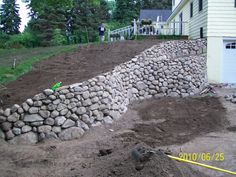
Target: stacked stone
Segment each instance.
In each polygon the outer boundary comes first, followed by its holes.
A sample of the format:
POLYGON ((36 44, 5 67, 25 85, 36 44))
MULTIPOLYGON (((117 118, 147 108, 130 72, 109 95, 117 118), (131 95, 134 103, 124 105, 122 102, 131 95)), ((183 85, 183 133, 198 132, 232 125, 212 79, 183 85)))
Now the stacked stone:
POLYGON ((226 101, 230 101, 232 103, 236 104, 236 93, 235 93, 231 95, 226 95, 225 97, 226 101))
POLYGON ((15 105, 11 108, 4 110, 0 110, 0 136, 13 144, 24 143, 35 143, 42 140, 51 138, 65 140, 75 139, 80 137, 91 127, 98 126, 104 123, 111 123, 115 120, 119 119, 126 110, 129 103, 135 100, 145 99, 153 97, 168 96, 181 96, 183 97, 196 94, 200 92, 207 82, 206 75, 206 58, 203 54, 206 46, 206 41, 202 40, 194 41, 171 41, 154 46, 127 62, 117 66, 112 71, 80 83, 62 87, 54 91, 48 89, 28 100, 21 105, 15 105))

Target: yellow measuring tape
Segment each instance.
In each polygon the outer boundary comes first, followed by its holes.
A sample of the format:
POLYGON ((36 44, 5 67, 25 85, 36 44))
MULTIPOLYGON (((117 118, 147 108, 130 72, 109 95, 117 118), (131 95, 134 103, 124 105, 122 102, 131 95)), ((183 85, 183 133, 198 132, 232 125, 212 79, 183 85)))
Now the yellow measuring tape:
POLYGON ((214 170, 227 173, 231 174, 236 175, 236 172, 231 172, 233 171, 226 170, 212 166, 196 162, 183 159, 181 159, 181 158, 169 155, 167 155, 169 158, 183 162, 184 162, 200 166, 214 170))

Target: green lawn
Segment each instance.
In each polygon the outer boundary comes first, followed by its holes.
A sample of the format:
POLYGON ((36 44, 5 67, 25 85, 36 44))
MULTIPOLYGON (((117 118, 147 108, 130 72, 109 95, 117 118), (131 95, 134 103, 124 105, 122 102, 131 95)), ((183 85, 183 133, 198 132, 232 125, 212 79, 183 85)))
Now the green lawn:
POLYGON ((76 49, 78 45, 68 45, 66 46, 47 47, 33 48, 13 49, 0 49, 0 84, 5 84, 16 79, 20 76, 30 71, 32 67, 32 65, 39 61, 40 61, 59 54, 64 53, 75 50, 76 49), (14 59, 16 59, 16 68, 12 70, 12 64, 14 59))

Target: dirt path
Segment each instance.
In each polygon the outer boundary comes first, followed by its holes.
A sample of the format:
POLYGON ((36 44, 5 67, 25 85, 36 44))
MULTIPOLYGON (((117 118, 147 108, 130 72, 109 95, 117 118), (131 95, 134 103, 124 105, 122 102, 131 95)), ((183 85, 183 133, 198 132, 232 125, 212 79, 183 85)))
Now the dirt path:
POLYGON ((117 176, 124 177, 130 176, 137 177, 207 177, 203 173, 193 169, 188 165, 176 162, 164 156, 154 156, 146 162, 141 164, 141 169, 131 156, 131 150, 139 144, 152 147, 157 149, 161 146, 186 143, 191 139, 201 136, 213 131, 221 130, 227 122, 225 118, 225 110, 217 98, 203 97, 205 98, 163 98, 155 99, 133 104, 124 116, 119 120, 110 125, 104 125, 92 128, 82 139, 65 142, 48 142, 34 146, 13 146, 0 143, 0 168, 1 176, 8 177, 16 176, 23 177, 42 177, 46 176, 65 177, 115 177, 117 176))
POLYGON ((117 65, 124 62, 129 60, 136 55, 156 44, 161 42, 157 40, 145 40, 143 41, 127 41, 114 43, 110 44, 94 45, 85 46, 81 47, 76 51, 71 53, 60 55, 41 62, 35 65, 32 71, 24 75, 15 81, 10 83, 6 85, 7 89, 4 92, 0 93, 0 97, 3 101, 3 103, 0 107, 10 107, 16 103, 20 104, 27 99, 47 88, 49 88, 56 82, 62 81, 64 85, 72 84, 86 80, 95 76, 101 73, 106 72, 110 70, 117 65))

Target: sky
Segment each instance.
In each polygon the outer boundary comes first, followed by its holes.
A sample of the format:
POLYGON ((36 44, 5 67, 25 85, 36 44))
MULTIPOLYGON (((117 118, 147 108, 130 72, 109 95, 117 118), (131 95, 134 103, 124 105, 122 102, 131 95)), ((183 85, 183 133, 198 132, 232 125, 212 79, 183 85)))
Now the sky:
MULTIPOLYGON (((29 19, 28 15, 29 11, 26 7, 26 3, 23 3, 22 0, 16 0, 16 3, 19 4, 20 10, 19 8, 19 13, 21 18, 21 22, 20 31, 22 32, 27 24, 29 20, 29 19)), ((0 0, 0 5, 2 5, 2 0, 0 0)))

